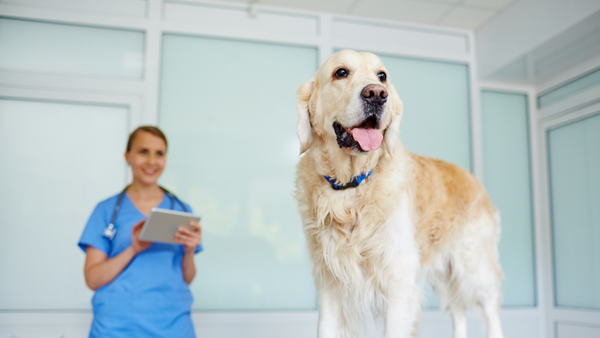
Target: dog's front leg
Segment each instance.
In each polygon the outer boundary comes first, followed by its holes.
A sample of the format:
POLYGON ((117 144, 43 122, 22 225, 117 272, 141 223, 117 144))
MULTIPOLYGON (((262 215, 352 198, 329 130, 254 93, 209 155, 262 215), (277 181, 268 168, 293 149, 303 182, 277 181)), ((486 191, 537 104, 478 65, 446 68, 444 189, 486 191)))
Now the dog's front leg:
POLYGON ((414 332, 417 328, 420 312, 419 294, 420 292, 415 282, 415 286, 405 287, 402 288, 400 293, 388 298, 388 302, 385 319, 385 338, 410 338, 415 336, 414 332))
POLYGON ((392 283, 387 296, 387 306, 385 316, 385 338, 411 338, 417 336, 416 332, 420 316, 421 307, 420 303, 421 295, 421 291, 417 284, 416 279, 411 277, 417 274, 407 273, 394 283, 392 283))
POLYGON ((320 287, 318 291, 319 297, 319 309, 318 332, 318 338, 350 338, 343 332, 345 327, 344 323, 343 312, 341 301, 334 291, 326 287, 320 287))

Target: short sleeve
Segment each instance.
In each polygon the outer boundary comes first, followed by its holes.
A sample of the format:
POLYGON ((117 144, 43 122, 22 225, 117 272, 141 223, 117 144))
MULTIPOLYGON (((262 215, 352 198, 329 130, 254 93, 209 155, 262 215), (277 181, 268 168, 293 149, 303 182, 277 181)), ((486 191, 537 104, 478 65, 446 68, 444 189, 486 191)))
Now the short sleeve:
MULTIPOLYGON (((198 246, 195 250, 194 253, 196 254, 203 250, 203 246, 201 241, 198 246)), ((193 213, 193 211, 190 205, 186 203, 182 202, 190 213, 193 213)))
POLYGON ((103 232, 108 224, 106 212, 105 208, 103 208, 102 203, 97 205, 89 219, 82 234, 78 244, 81 249, 86 252, 88 246, 91 246, 109 255, 110 247, 110 243, 109 239, 103 236, 103 232))

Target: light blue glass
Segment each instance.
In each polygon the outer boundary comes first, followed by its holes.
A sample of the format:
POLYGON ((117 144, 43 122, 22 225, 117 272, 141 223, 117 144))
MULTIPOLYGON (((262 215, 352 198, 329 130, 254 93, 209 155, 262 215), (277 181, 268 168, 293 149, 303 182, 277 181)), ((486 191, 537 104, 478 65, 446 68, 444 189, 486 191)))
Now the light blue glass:
POLYGON ((557 306, 565 307, 586 308, 600 310, 600 114, 592 117, 559 127, 548 132, 548 145, 551 194, 553 250, 555 282, 555 301, 557 306))
POLYGON ((541 108, 549 105, 555 102, 562 100, 579 92, 587 89, 593 86, 600 84, 600 69, 597 70, 566 84, 551 91, 538 96, 538 106, 541 108))
POLYGON ((141 79, 143 75, 144 47, 144 32, 89 27, 0 18, 0 68, 19 71, 87 76, 128 78, 141 79))
POLYGON ((481 96, 482 108, 482 123, 484 166, 484 183, 494 205, 499 209, 502 229, 499 246, 500 260, 506 278, 502 282, 503 307, 520 306, 536 306, 535 285, 535 267, 531 183, 527 99, 527 95, 484 91, 481 96))
POLYGON ((400 138, 407 149, 418 154, 439 158, 456 164, 471 171, 470 113, 469 94, 468 69, 466 65, 387 56, 380 56, 389 72, 389 78, 396 88, 404 104, 404 110, 400 130, 400 138))
POLYGON ((0 99, 0 258, 0 310, 59 310, 90 309, 93 292, 86 287, 83 271, 85 255, 77 246, 78 240, 89 217, 98 202, 122 190, 126 183, 127 167, 123 157, 128 134, 129 113, 127 108, 121 107, 84 105, 50 102, 40 102, 0 99))
POLYGON ((164 129, 169 140, 168 166, 160 182, 191 204, 195 213, 202 217, 204 251, 197 256, 198 275, 191 286, 195 299, 194 310, 307 310, 316 308, 316 294, 297 205, 293 197, 296 164, 298 160, 299 144, 296 134, 296 92, 300 85, 312 78, 317 68, 317 50, 312 48, 173 35, 164 35, 160 103, 160 127, 164 129))

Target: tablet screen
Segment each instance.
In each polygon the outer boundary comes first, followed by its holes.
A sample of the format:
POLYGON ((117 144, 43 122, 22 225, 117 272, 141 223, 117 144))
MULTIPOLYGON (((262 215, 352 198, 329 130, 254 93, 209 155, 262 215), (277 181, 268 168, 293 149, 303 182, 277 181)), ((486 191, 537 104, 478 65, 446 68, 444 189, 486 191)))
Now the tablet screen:
POLYGON ((199 221, 201 217, 189 213, 163 209, 153 208, 143 227, 140 234, 139 239, 143 241, 157 242, 175 244, 174 236, 177 231, 179 226, 183 226, 188 228, 193 229, 189 224, 190 221, 199 221))

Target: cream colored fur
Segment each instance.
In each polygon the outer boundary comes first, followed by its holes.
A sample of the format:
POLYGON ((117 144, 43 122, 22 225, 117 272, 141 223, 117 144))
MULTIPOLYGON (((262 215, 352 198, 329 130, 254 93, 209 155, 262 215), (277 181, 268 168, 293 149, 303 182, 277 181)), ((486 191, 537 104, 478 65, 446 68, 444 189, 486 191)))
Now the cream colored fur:
POLYGON ((313 78, 298 89, 298 131, 303 155, 297 167, 296 192, 319 297, 319 319, 318 334, 320 338, 348 338, 357 336, 357 323, 382 316, 385 323, 385 338, 405 338, 417 336, 422 297, 416 281, 425 274, 440 297, 443 307, 451 310, 455 323, 454 338, 466 338, 466 307, 479 306, 488 322, 488 338, 503 338, 498 315, 501 272, 496 248, 500 230, 497 212, 482 187, 471 174, 452 164, 412 154, 405 150, 398 138, 402 109, 402 103, 389 79, 382 83, 377 76, 380 71, 387 72, 380 59, 372 54, 345 50, 337 53, 327 60, 313 78), (387 89, 388 97, 379 128, 385 137, 380 148, 364 153, 338 146, 332 125, 336 121, 347 127, 358 125, 363 118, 360 94, 363 88, 370 84, 381 84, 387 89), (334 191, 323 175, 335 177, 340 183, 373 169, 371 177, 356 188, 334 191), (348 77, 342 79, 332 76, 341 66, 349 71, 348 77))

